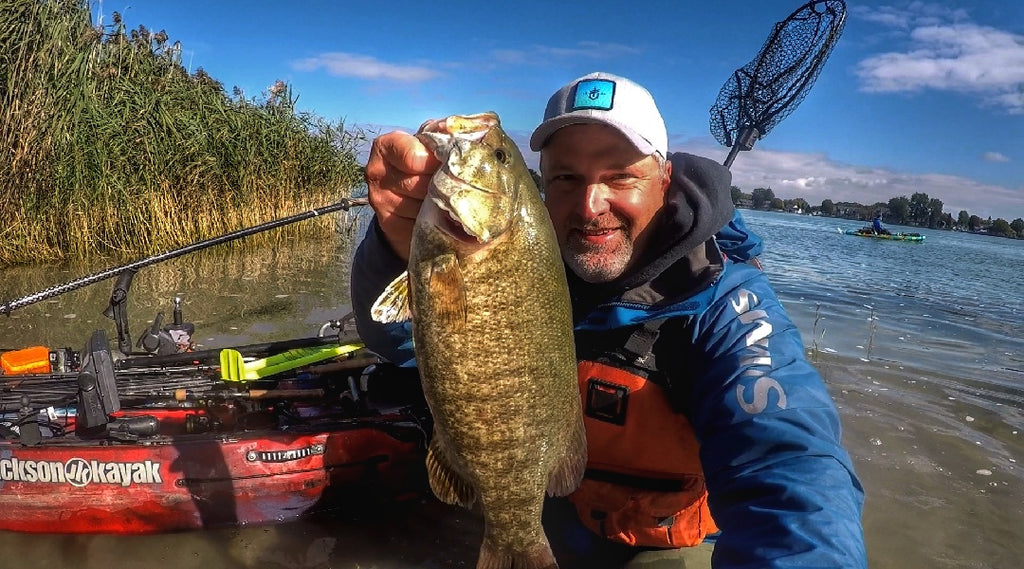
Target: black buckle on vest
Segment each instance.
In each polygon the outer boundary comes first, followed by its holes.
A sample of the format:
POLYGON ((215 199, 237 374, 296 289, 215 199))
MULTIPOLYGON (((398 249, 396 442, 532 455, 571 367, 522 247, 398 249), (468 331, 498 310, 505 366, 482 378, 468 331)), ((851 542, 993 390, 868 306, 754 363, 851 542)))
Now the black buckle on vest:
POLYGON ((624 425, 625 421, 629 392, 627 387, 594 378, 589 378, 587 387, 585 411, 586 415, 599 420, 618 425, 624 425))

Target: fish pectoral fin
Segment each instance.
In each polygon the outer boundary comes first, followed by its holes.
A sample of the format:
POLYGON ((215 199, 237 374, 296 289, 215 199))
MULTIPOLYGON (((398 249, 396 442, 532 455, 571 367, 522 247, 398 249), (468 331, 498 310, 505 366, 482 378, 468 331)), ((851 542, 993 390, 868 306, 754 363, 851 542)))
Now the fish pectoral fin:
POLYGON ((404 271, 388 285, 371 307, 370 313, 373 320, 382 323, 397 323, 411 320, 412 316, 409 301, 409 283, 408 272, 404 271))
POLYGON ((428 286, 431 299, 431 304, 439 321, 454 329, 460 329, 465 325, 467 314, 465 288, 463 273, 456 256, 452 254, 446 254, 435 258, 430 261, 428 286))
POLYGON ((555 464, 550 473, 548 482, 547 493, 552 496, 567 496, 578 488, 581 483, 586 468, 587 458, 587 448, 584 425, 581 419, 569 438, 566 451, 555 464))
POLYGON ((445 452, 438 443, 435 434, 430 443, 426 459, 426 465, 430 487, 437 498, 448 504, 461 506, 470 509, 476 500, 476 492, 472 485, 456 472, 450 463, 445 452))

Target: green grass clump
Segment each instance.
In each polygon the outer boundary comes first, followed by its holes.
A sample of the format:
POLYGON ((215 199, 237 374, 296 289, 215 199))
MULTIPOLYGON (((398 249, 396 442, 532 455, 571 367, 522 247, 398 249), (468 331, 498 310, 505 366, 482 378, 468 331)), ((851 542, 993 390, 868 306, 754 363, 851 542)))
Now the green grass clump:
MULTIPOLYGON (((362 133, 297 110, 290 87, 278 80, 262 98, 248 100, 237 90, 231 95, 201 68, 190 74, 181 64, 181 48, 162 31, 154 33, 142 26, 129 30, 116 12, 109 25, 94 24, 87 0, 0 0, 0 183, 0 266, 103 255, 123 258, 159 252, 333 202, 347 195, 363 180, 355 152, 365 139, 362 133)), ((260 246, 287 236, 332 234, 336 227, 331 219, 307 221, 245 239, 260 246)))

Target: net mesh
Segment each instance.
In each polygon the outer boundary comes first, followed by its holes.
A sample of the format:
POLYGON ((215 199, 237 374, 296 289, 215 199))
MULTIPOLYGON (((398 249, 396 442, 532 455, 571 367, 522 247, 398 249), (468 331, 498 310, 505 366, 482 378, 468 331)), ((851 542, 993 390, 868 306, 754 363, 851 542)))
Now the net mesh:
POLYGON ((723 87, 711 111, 710 127, 713 135, 720 144, 731 147, 745 136, 753 136, 749 142, 740 140, 743 145, 752 145, 753 141, 765 135, 796 108, 816 79, 842 32, 845 22, 845 3, 841 0, 816 0, 807 3, 784 20, 775 24, 774 30, 754 59, 742 68, 736 70, 723 87))

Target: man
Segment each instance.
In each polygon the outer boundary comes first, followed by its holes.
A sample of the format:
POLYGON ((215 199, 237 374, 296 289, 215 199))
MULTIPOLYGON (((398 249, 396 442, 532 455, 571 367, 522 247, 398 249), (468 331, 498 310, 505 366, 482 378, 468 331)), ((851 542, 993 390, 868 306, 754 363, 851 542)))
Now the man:
MULTIPOLYGON (((817 371, 804 358, 801 338, 761 270, 723 255, 714 234, 725 229, 730 250, 742 261, 756 248, 733 217, 729 171, 714 161, 682 153, 668 154, 666 127, 652 97, 644 88, 622 77, 598 72, 570 82, 550 97, 543 120, 531 136, 531 149, 539 151, 545 198, 566 266, 573 306, 580 383, 588 438, 589 467, 582 486, 566 501, 551 500, 545 509, 545 526, 559 562, 565 567, 659 566, 678 567, 708 566, 706 535, 717 536, 712 561, 714 568, 765 567, 866 567, 860 517, 864 492, 841 445, 838 414, 817 371)), ((415 216, 437 163, 413 135, 392 132, 374 140, 366 170, 370 201, 377 214, 353 262, 352 297, 360 333, 371 348, 398 363, 413 364, 408 329, 380 326, 369 320, 369 307, 387 283, 405 268, 415 216)))
POLYGON ((887 235, 891 233, 882 226, 881 217, 881 211, 876 209, 875 215, 873 219, 872 226, 872 233, 880 235, 887 235))

